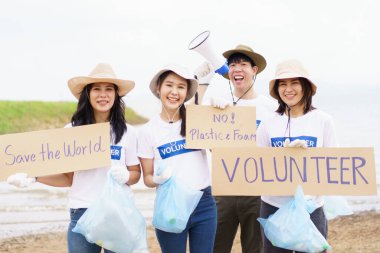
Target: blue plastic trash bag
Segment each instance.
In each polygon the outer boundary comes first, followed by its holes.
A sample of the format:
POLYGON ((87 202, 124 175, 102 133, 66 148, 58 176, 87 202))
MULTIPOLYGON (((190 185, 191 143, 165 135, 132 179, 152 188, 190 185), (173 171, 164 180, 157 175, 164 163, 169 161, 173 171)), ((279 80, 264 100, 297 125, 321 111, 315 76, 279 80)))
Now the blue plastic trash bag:
POLYGON ((333 219, 338 216, 343 215, 349 215, 353 214, 353 213, 345 198, 340 196, 325 196, 324 199, 324 204, 323 208, 326 218, 329 220, 333 219))
POLYGON ((189 189, 182 183, 172 176, 163 184, 158 187, 156 194, 153 217, 153 225, 154 227, 163 231, 174 233, 181 233, 186 227, 189 218, 201 199, 203 193, 202 191, 189 189))
POLYGON ((311 220, 310 215, 307 210, 307 206, 301 186, 298 186, 294 199, 281 207, 272 215, 268 219, 258 218, 258 220, 263 228, 265 235, 272 244, 277 247, 292 250, 304 252, 320 252, 327 249, 331 249, 330 245, 315 226, 311 220))
POLYGON ((132 197, 132 193, 129 187, 125 185, 119 185, 108 172, 107 180, 102 193, 99 197, 86 211, 78 221, 72 231, 83 235, 91 243, 95 243, 104 248, 116 252, 124 253, 141 252, 148 252, 148 248, 146 238, 146 226, 145 219, 134 204, 132 197))

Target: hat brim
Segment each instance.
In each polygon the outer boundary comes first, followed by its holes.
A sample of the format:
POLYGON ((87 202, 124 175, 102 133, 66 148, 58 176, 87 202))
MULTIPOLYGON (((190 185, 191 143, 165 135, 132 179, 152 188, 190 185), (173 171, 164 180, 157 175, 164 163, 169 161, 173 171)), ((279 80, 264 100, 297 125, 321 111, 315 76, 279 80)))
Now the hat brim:
POLYGON ((188 89, 187 94, 185 100, 185 102, 189 100, 194 96, 197 91, 198 87, 198 82, 194 77, 189 75, 188 73, 184 73, 174 67, 168 67, 160 70, 152 79, 149 86, 151 91, 156 97, 160 99, 160 95, 158 93, 157 87, 158 83, 158 79, 163 73, 167 71, 171 71, 175 73, 185 79, 190 80, 190 89, 188 89))
MULTIPOLYGON (((261 55, 260 54, 245 50, 233 49, 231 50, 229 50, 223 53, 223 56, 227 59, 232 55, 236 53, 240 53, 245 55, 251 59, 256 65, 258 68, 257 74, 263 71, 265 68, 267 64, 265 58, 261 55)), ((227 79, 229 79, 228 73, 222 76, 226 78, 227 79)))
POLYGON ((105 83, 112 83, 118 86, 118 95, 122 97, 123 96, 124 96, 134 88, 135 84, 133 81, 120 79, 110 78, 96 78, 85 76, 80 76, 72 78, 68 81, 68 83, 69 89, 78 100, 85 86, 89 85, 88 84, 104 82, 105 83))
POLYGON ((276 76, 276 79, 272 79, 269 83, 269 92, 271 96, 277 100, 279 100, 279 97, 275 94, 274 87, 276 80, 294 78, 304 78, 308 80, 310 82, 312 91, 312 96, 314 96, 316 94, 317 86, 308 78, 304 76, 302 76, 296 73, 286 73, 276 76))

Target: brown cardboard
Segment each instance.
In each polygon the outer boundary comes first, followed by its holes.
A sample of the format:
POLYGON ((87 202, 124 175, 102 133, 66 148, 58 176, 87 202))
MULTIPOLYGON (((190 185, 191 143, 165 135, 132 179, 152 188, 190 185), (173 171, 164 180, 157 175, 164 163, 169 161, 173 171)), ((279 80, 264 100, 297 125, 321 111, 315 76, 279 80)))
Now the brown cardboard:
POLYGON ((298 184, 302 186, 305 194, 314 195, 377 195, 376 172, 373 148, 263 148, 257 147, 255 148, 213 148, 212 153, 212 181, 213 195, 243 195, 247 196, 264 195, 293 195, 298 184))
POLYGON ((222 110, 211 106, 189 105, 186 110, 187 119, 186 122, 186 147, 194 149, 199 148, 203 149, 217 147, 256 147, 256 108, 252 106, 244 106, 236 107, 230 106, 222 110))
POLYGON ((31 176, 38 176, 54 174, 110 166, 110 127, 109 123, 102 123, 83 126, 21 133, 4 135, 0 135, 0 180, 4 180, 10 175, 19 172, 24 172, 31 176))

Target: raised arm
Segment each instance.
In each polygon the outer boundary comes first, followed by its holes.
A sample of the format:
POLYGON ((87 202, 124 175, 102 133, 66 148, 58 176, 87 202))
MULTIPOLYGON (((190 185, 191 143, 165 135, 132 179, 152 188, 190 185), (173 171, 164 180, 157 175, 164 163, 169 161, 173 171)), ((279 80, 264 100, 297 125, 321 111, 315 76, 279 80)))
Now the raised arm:
MULTIPOLYGON (((198 103, 201 104, 208 87, 209 84, 215 73, 213 66, 208 62, 206 61, 199 66, 195 69, 194 74, 194 75, 198 81, 199 84, 197 92, 198 94, 198 103)), ((190 100, 191 102, 189 103, 194 103, 194 98, 190 100)))

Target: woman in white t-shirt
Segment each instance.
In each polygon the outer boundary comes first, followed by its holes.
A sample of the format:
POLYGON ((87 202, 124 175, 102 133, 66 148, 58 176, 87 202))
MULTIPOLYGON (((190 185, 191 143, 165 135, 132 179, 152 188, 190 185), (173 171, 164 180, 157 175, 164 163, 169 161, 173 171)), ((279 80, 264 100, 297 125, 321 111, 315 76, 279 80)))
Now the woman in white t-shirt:
POLYGON ((191 189, 204 191, 200 201, 191 215, 183 232, 179 233, 172 233, 156 229, 156 235, 163 253, 186 253, 187 238, 189 237, 190 252, 201 253, 209 253, 213 252, 217 218, 215 201, 211 193, 211 182, 207 159, 206 150, 198 150, 186 149, 185 144, 186 108, 184 103, 192 98, 198 90, 198 84, 193 75, 187 69, 177 65, 171 65, 163 68, 154 76, 150 84, 151 91, 162 103, 161 113, 154 117, 140 129, 138 139, 138 153, 143 171, 145 184, 149 187, 159 187, 169 179, 171 175, 175 175, 174 179, 191 189), (159 169, 163 172, 158 174, 159 169))
MULTIPOLYGON (((97 168, 84 171, 79 171, 35 178, 27 177, 26 173, 20 173, 10 176, 7 181, 9 183, 19 187, 26 187, 35 182, 39 182, 45 184, 58 187, 70 187, 69 192, 70 222, 67 234, 68 248, 68 253, 100 253, 102 248, 96 244, 89 243, 83 235, 72 231, 80 217, 95 200, 100 195, 107 178, 107 172, 111 169, 111 174, 118 183, 127 187, 138 182, 141 174, 140 164, 137 155, 137 135, 133 127, 127 124, 124 115, 125 107, 122 97, 134 88, 134 82, 126 80, 117 79, 110 65, 102 63, 97 65, 93 71, 87 76, 81 76, 70 79, 68 83, 71 92, 78 100, 77 110, 73 115, 71 121, 66 127, 73 127, 97 123, 110 122, 111 128, 111 154, 112 164, 111 168, 97 168)), ((112 252, 108 250, 103 250, 106 252, 112 252)))
MULTIPOLYGON (((258 129, 257 134, 257 146, 268 147, 333 147, 337 146, 334 124, 331 116, 313 107, 312 102, 312 96, 316 94, 317 86, 311 81, 307 72, 299 61, 295 60, 289 60, 279 64, 276 69, 275 78, 270 81, 270 95, 278 100, 279 106, 274 116, 268 120, 264 120, 258 129)), ((260 218, 267 218, 272 214, 276 212, 279 208, 292 199, 292 196, 262 196, 260 218)), ((327 238, 327 229, 328 225, 323 210, 323 200, 321 196, 306 196, 307 199, 312 199, 318 208, 310 215, 312 221, 324 237, 327 238)), ((292 252, 294 251, 279 248, 272 245, 263 232, 264 244, 264 253, 275 253, 292 252)))

